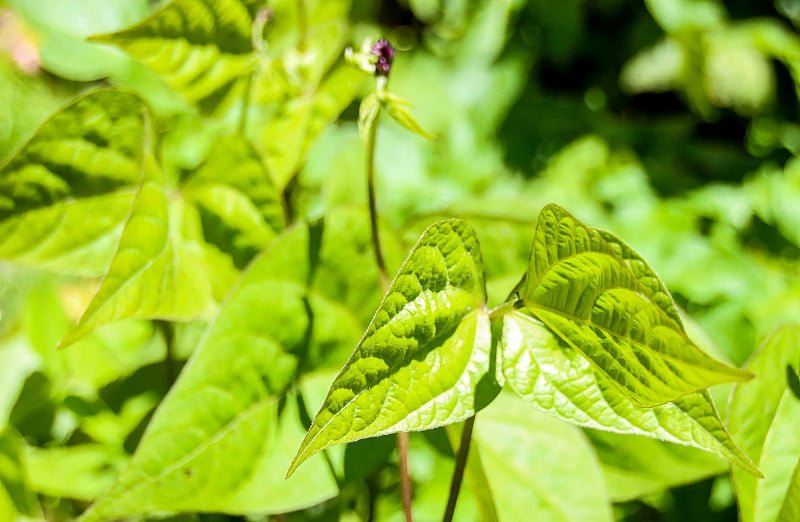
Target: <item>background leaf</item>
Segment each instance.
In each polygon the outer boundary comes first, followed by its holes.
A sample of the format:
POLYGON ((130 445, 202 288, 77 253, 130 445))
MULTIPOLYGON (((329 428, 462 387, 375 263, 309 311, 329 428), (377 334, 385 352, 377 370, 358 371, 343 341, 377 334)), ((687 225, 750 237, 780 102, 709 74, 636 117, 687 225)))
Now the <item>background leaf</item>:
POLYGON ((572 521, 612 521, 611 510, 606 498, 602 473, 590 446, 578 429, 563 422, 526 409, 521 400, 511 395, 501 394, 480 416, 475 424, 476 442, 480 445, 482 461, 494 495, 500 521, 530 519, 572 521))
POLYGON ((255 261, 225 304, 216 320, 205 333, 188 366, 154 416, 127 470, 112 488, 84 516, 83 520, 98 520, 159 511, 281 512, 298 508, 298 484, 304 504, 309 506, 335 494, 335 483, 322 462, 317 462, 289 483, 283 481, 283 468, 272 461, 282 458, 280 439, 295 433, 294 444, 302 435, 298 413, 284 397, 293 381, 298 358, 290 353, 302 344, 309 321, 303 301, 308 273, 308 228, 299 227, 286 234, 255 261))
POLYGON ((487 398, 481 396, 478 384, 488 372, 491 343, 485 300, 483 269, 477 238, 469 225, 459 220, 446 220, 433 225, 426 230, 395 278, 361 341, 333 383, 289 470, 290 475, 307 458, 326 447, 363 438, 396 432, 428 429, 463 420, 476 412, 487 398))
POLYGON ((688 338, 669 294, 653 271, 642 258, 614 236, 585 226, 557 205, 548 205, 541 212, 535 234, 523 298, 530 311, 601 370, 626 394, 640 406, 655 406, 721 382, 748 379, 750 374, 716 361, 705 354, 688 338))
POLYGON ((79 99, 49 118, 23 147, 0 171, 0 257, 13 260, 17 263, 72 274, 87 276, 98 275, 106 269, 130 206, 135 188, 142 178, 144 156, 145 106, 137 96, 119 91, 99 90, 79 99))
POLYGON ((562 341, 533 318, 520 311, 504 315, 500 345, 502 372, 509 387, 537 409, 578 425, 620 433, 643 435, 711 451, 723 456, 754 475, 759 475, 758 469, 738 448, 728 434, 718 416, 708 393, 704 392, 688 395, 669 403, 650 408, 641 407, 613 384, 610 378, 585 359, 582 354, 562 341))
POLYGON ((764 480, 759 481, 734 469, 733 478, 742 522, 776 520, 792 479, 792 475, 800 456, 800 440, 797 436, 797 420, 800 416, 800 399, 793 392, 787 380, 788 371, 798 372, 800 368, 798 349, 800 345, 800 326, 788 325, 774 332, 764 343, 748 365, 749 369, 759 377, 750 383, 737 385, 732 395, 729 412, 731 433, 754 459, 764 472, 764 480))
POLYGON ((153 182, 145 182, 135 199, 115 256, 94 298, 80 320, 60 343, 65 347, 103 324, 123 318, 161 318, 175 320, 185 320, 209 314, 213 303, 210 285, 203 260, 203 251, 197 240, 199 222, 193 210, 180 200, 169 203, 161 188, 153 182))
POLYGON ((253 63, 251 34, 254 14, 261 4, 258 0, 216 0, 210 3, 199 0, 173 0, 138 24, 118 32, 92 37, 93 41, 117 45, 155 71, 176 91, 193 103, 218 95, 220 91, 246 73, 253 63))

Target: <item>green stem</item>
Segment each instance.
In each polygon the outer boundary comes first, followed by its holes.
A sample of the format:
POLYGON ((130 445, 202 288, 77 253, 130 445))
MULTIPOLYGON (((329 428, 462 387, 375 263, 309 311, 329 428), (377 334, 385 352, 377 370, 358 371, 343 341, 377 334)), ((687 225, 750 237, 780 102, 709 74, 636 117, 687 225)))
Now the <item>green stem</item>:
POLYGON ((454 471, 452 476, 450 489, 445 513, 443 518, 443 522, 452 522, 453 517, 462 482, 464 471, 466 467, 475 419, 473 415, 465 421, 456 458, 454 471))
MULTIPOLYGON (((483 522, 498 522, 497 513, 493 496, 489 482, 482 464, 479 446, 470 443, 474 424, 474 417, 464 423, 461 434, 456 463, 452 483, 457 483, 457 475, 465 474, 467 483, 472 493, 478 512, 478 521, 483 522), (473 426, 466 425, 470 420, 473 426)), ((452 447, 459 441, 458 423, 444 427, 452 447)), ((455 510, 455 500, 460 490, 451 485, 450 497, 448 501, 448 506, 453 512, 448 516, 452 517, 455 510), (451 498, 453 506, 450 508, 451 498)), ((445 520, 448 515, 446 511, 445 520)))
POLYGON ((379 224, 376 200, 375 175, 375 161, 377 130, 380 117, 380 112, 378 112, 369 130, 367 144, 367 176, 368 202, 371 231, 371 237, 376 264, 379 272, 381 287, 384 294, 389 289, 389 279, 384 256, 381 245, 379 231, 379 224))
POLYGON ((304 0, 297 0, 297 5, 296 3, 298 18, 299 39, 298 48, 301 51, 305 51, 307 46, 308 36, 308 19, 306 6, 304 0))

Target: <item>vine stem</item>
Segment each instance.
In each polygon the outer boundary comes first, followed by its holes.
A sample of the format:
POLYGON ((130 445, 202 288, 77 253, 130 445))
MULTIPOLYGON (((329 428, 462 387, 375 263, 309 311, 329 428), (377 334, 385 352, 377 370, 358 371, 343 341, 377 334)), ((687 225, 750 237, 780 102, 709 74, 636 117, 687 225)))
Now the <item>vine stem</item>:
POLYGON ((376 264, 379 272, 381 287, 384 294, 389 289, 389 279, 380 239, 377 205, 376 201, 375 170, 375 161, 377 130, 380 117, 380 110, 374 120, 369 130, 367 144, 367 177, 368 199, 369 214, 371 230, 371 237, 376 264))
MULTIPOLYGON (((372 242, 375 259, 379 274, 382 291, 385 295, 389 288, 389 279, 380 239, 378 214, 376 201, 375 162, 377 132, 380 115, 380 110, 374 120, 369 130, 367 142, 367 175, 368 203, 372 242)), ((404 515, 406 522, 413 522, 413 518, 411 506, 412 490, 408 459, 409 436, 408 432, 397 432, 396 437, 400 472, 401 492, 404 515)))
POLYGON ((443 522, 452 522, 467 462, 475 419, 475 415, 465 420, 456 457, 454 472, 452 476, 447 505, 443 519, 443 522))

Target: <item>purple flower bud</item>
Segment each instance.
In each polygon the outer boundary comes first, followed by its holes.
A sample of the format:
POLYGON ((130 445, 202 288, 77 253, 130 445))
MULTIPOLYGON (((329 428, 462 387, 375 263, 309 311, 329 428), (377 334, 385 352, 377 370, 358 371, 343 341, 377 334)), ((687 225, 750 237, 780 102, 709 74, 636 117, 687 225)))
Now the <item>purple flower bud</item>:
POLYGON ((377 76, 388 76, 396 52, 393 46, 385 39, 381 39, 374 44, 371 49, 372 54, 378 57, 378 59, 375 65, 375 72, 377 76))

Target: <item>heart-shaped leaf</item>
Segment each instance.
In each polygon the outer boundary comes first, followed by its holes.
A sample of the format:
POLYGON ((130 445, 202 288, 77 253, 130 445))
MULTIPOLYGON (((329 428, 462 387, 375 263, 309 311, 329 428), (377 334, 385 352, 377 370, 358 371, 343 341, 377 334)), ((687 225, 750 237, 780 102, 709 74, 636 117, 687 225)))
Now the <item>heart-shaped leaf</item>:
POLYGON ((194 210, 178 198, 170 204, 161 188, 156 183, 146 182, 142 186, 135 200, 111 265, 96 294, 78 322, 60 343, 65 347, 100 326, 122 318, 158 318, 174 320, 185 320, 205 315, 212 311, 213 299, 202 247, 197 240, 199 235, 199 221, 194 210))
POLYGON ((17 263, 74 275, 97 276, 107 269, 143 170, 145 123, 145 106, 136 95, 118 91, 99 90, 80 98, 48 119, 22 148, 0 171, 0 258, 12 260, 17 263))
POLYGON ((792 389, 793 379, 800 370, 800 325, 787 325, 774 332, 764 343, 748 365, 748 369, 758 376, 753 381, 737 385, 731 399, 729 415, 732 434, 763 469, 765 479, 760 481, 734 469, 733 480, 742 522, 774 521, 786 500, 787 491, 793 480, 793 473, 800 458, 800 438, 798 434, 798 419, 800 415, 800 400, 792 389))
POLYGON ((92 37, 92 41, 116 45, 161 75, 171 87, 182 95, 190 102, 198 102, 217 94, 249 70, 254 60, 252 53, 252 30, 254 14, 264 5, 261 0, 174 0, 137 24, 121 31, 92 37))
POLYGON ((424 233, 397 274, 365 334, 333 383, 324 402, 289 469, 289 476, 305 460, 318 451, 331 446, 364 438, 402 431, 424 430, 464 420, 492 399, 497 389, 483 391, 479 384, 489 372, 491 343, 482 264, 478 241, 471 227, 462 221, 453 219, 432 224, 424 233))
POLYGON ((758 468, 737 447, 721 423, 709 394, 704 392, 687 395, 672 402, 649 408, 640 406, 613 383, 611 378, 583 357, 581 353, 561 340, 538 321, 522 311, 513 311, 503 316, 502 333, 500 342, 501 370, 509 387, 537 409, 577 425, 621 433, 637 434, 695 447, 721 455, 750 473, 759 476, 758 468))
POLYGON ((570 345, 578 350, 639 406, 653 407, 722 382, 747 380, 751 374, 716 361, 700 350, 687 336, 670 295, 655 273, 639 255, 612 234, 585 226, 562 208, 550 204, 540 214, 534 238, 523 298, 529 310, 570 345))

